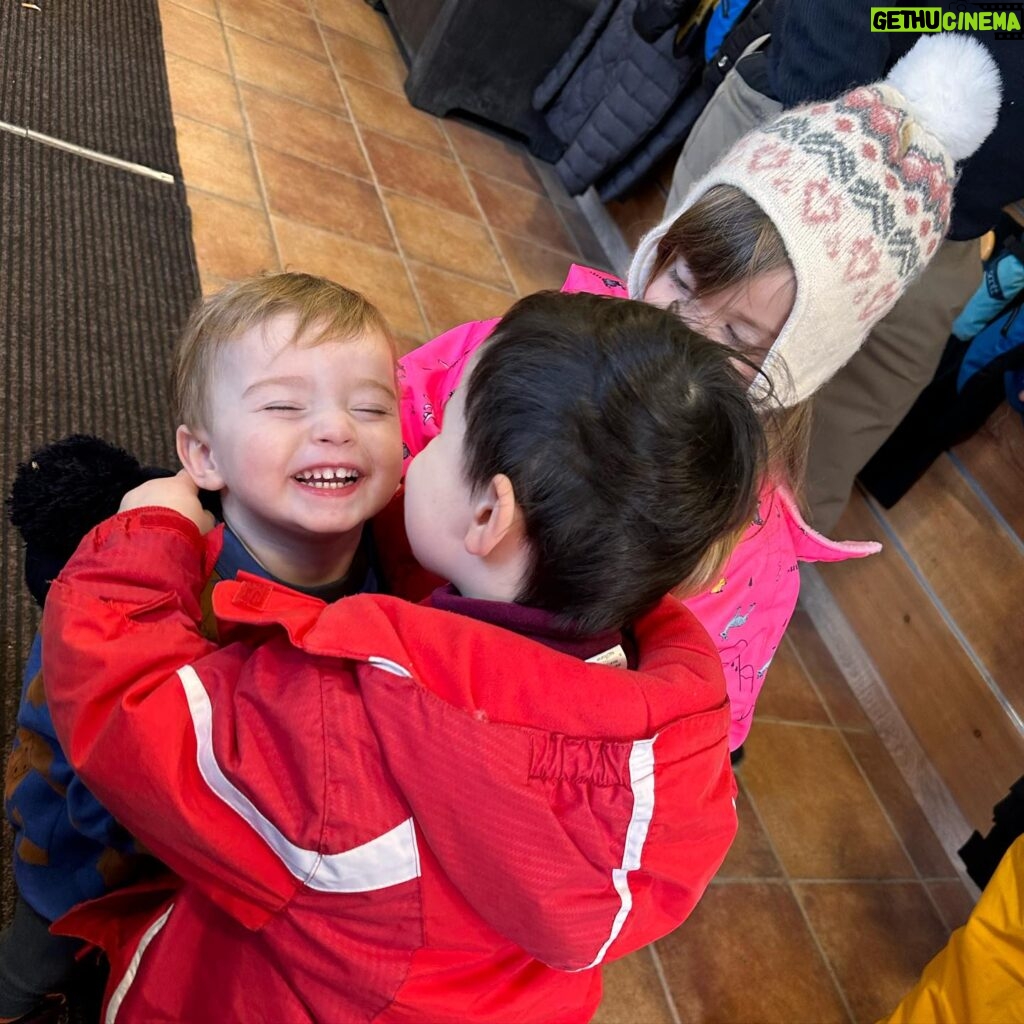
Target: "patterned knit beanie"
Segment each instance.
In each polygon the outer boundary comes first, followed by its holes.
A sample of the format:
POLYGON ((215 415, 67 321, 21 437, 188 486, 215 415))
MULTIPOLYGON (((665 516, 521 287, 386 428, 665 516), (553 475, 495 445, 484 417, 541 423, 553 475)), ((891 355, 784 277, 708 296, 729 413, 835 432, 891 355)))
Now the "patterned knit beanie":
POLYGON ((809 397, 853 356, 875 323, 886 313, 934 254, 949 226, 956 162, 972 154, 995 126, 1001 93, 998 69, 984 46, 968 36, 944 34, 923 37, 894 67, 883 82, 854 89, 829 102, 818 102, 788 111, 747 134, 691 189, 680 207, 641 240, 628 274, 629 295, 642 299, 655 263, 658 243, 676 218, 715 185, 734 185, 758 203, 777 228, 795 272, 796 294, 793 310, 762 365, 781 402, 788 407, 809 397))

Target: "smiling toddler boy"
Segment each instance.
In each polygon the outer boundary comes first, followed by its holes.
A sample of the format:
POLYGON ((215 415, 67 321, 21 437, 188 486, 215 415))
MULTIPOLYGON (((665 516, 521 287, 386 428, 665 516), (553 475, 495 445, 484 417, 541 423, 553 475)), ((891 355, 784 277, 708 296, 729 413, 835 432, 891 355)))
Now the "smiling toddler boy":
MULTIPOLYGON (((239 282, 205 300, 194 312, 178 342, 173 365, 178 455, 196 487, 219 493, 224 544, 206 584, 203 623, 209 634, 215 629, 208 601, 214 583, 244 570, 331 601, 343 595, 380 590, 381 570, 367 523, 394 497, 401 477, 402 445, 397 405, 394 341, 382 314, 360 295, 329 280, 287 272, 239 282)), ((14 923, 0 935, 0 1021, 30 1012, 47 993, 60 990, 72 972, 81 943, 49 934, 49 924, 74 906, 138 878, 152 862, 74 774, 58 742, 43 687, 39 635, 26 665, 16 739, 6 772, 6 812, 15 832, 14 865, 18 894, 14 923)))

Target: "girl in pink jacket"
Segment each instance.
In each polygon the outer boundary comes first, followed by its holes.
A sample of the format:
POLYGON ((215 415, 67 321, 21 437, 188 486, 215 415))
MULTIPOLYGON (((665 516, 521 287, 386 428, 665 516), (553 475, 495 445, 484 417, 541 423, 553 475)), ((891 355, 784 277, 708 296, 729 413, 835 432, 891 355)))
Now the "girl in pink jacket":
MULTIPOLYGON (((762 371, 751 384, 751 395, 761 406, 773 453, 756 515, 712 590, 686 601, 716 643, 723 663, 732 709, 730 747, 739 749, 749 732, 756 699, 796 605, 800 583, 797 563, 863 557, 880 550, 875 542, 832 542, 806 525, 799 506, 809 435, 809 399, 852 355, 932 256, 948 228, 955 175, 954 162, 972 153, 994 126, 999 102, 999 76, 986 49, 974 40, 952 35, 924 38, 895 66, 886 81, 854 90, 834 100, 789 111, 744 137, 690 192, 681 206, 642 239, 628 273, 628 289, 613 275, 573 265, 562 290, 632 297, 671 308, 707 336, 743 351, 762 371)), ((459 380, 466 358, 494 327, 494 320, 458 326, 402 359, 403 436, 409 459, 438 432, 446 401, 459 380)))

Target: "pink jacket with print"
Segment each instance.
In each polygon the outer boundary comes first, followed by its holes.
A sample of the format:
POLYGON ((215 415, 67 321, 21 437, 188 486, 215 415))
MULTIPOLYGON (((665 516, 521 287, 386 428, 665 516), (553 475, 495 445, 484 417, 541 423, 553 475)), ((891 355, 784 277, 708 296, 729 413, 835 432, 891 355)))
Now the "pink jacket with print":
MULTIPOLYGON (((796 606, 800 585, 798 567, 800 562, 833 562, 875 554, 881 546, 874 542, 835 542, 815 532, 804 522, 793 496, 784 488, 766 485, 760 496, 758 514, 731 557, 719 582, 708 592, 685 602, 714 640, 722 660, 731 706, 730 749, 737 749, 747 738, 760 689, 796 606)), ((419 452, 440 430, 443 408, 460 380, 467 358, 494 331, 498 318, 457 326, 401 359, 400 367, 402 428, 407 460, 419 452)), ((627 298, 624 282, 607 273, 573 264, 561 291, 584 292, 627 298)))

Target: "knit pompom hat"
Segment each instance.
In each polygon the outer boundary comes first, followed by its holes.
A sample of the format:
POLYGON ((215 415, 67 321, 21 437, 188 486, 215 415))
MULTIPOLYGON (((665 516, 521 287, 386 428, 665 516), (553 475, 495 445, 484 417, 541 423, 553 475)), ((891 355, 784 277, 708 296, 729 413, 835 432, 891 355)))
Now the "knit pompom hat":
POLYGON ((641 240, 628 273, 629 295, 641 299, 650 281, 659 243, 675 219, 715 185, 734 185, 757 202, 778 229, 795 272, 796 294, 793 310, 762 365, 786 407, 808 398, 853 356, 874 324, 885 314, 930 259, 948 230, 956 162, 972 154, 995 126, 1002 91, 997 66, 983 45, 968 36, 941 34, 922 37, 882 82, 852 90, 831 101, 815 103, 788 111, 747 134, 690 190, 681 206, 641 240))

